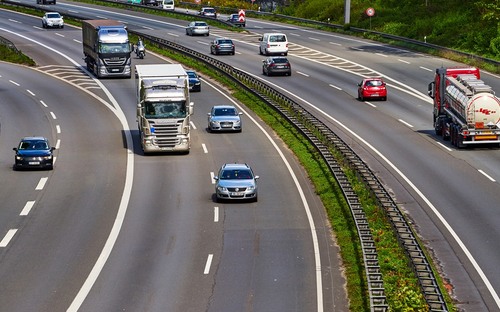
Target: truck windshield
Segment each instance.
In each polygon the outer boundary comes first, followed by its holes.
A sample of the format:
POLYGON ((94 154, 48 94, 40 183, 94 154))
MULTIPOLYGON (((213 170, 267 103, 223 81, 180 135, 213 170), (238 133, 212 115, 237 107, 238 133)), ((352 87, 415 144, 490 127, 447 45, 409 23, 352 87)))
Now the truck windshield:
POLYGON ((130 51, 130 47, 128 43, 101 43, 99 47, 99 52, 102 53, 129 53, 130 51))
POLYGON ((183 118, 187 117, 185 101, 180 101, 176 102, 145 102, 144 106, 145 110, 145 117, 153 119, 156 118, 183 118))

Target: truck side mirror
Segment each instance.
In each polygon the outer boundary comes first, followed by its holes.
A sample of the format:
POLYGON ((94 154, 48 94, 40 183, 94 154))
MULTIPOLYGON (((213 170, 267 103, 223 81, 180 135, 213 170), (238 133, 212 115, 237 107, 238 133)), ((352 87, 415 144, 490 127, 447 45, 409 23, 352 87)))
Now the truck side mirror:
POLYGON ((194 102, 190 102, 189 105, 189 115, 192 115, 194 112, 194 102))
POLYGON ((434 81, 430 83, 429 83, 428 88, 428 92, 429 98, 430 96, 433 100, 435 96, 435 83, 434 81))

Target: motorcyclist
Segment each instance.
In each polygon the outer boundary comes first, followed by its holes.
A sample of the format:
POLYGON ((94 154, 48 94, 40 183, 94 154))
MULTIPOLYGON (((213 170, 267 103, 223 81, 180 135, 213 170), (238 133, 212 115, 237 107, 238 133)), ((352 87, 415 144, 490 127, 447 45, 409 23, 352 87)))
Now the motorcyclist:
POLYGON ((144 46, 143 42, 141 38, 139 38, 137 44, 136 43, 136 48, 135 50, 136 56, 139 56, 140 52, 142 51, 144 57, 145 53, 145 44, 144 46))

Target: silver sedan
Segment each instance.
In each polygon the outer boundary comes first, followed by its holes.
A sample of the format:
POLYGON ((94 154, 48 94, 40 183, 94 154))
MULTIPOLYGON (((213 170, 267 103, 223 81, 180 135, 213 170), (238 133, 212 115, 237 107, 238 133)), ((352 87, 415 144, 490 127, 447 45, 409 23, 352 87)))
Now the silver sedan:
POLYGON ((186 35, 190 35, 191 36, 196 35, 200 35, 209 36, 209 27, 207 23, 202 21, 194 21, 189 23, 189 24, 186 28, 186 35))

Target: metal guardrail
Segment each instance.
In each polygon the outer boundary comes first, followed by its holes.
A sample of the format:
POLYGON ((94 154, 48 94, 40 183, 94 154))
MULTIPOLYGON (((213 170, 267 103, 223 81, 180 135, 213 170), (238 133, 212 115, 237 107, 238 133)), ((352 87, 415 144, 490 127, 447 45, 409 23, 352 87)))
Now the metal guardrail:
POLYGON ((307 138, 316 148, 326 162, 339 184, 348 203, 357 228, 363 255, 370 299, 370 311, 388 311, 388 307, 375 245, 368 224, 365 214, 357 196, 341 168, 341 164, 334 158, 334 152, 340 152, 348 165, 354 169, 370 189, 385 212, 397 234, 399 242, 405 250, 418 279, 430 311, 448 311, 442 294, 430 265, 409 224, 390 195, 384 188, 376 176, 352 149, 330 129, 298 103, 258 79, 223 62, 173 42, 138 32, 131 31, 161 48, 171 50, 191 57, 203 62, 259 97, 279 112, 307 138))
MULTIPOLYGON (((326 162, 341 188, 355 222, 361 244, 370 300, 370 308, 372 312, 382 312, 389 311, 375 245, 369 228, 367 219, 359 200, 335 156, 334 152, 340 152, 345 163, 354 169, 375 196, 378 202, 383 208, 409 258, 420 284, 430 311, 448 311, 442 294, 430 265, 412 230, 404 216, 376 176, 354 151, 338 136, 318 119, 299 104, 263 82, 250 75, 218 60, 170 41, 129 29, 130 33, 140 36, 161 48, 168 49, 191 57, 206 64, 237 83, 260 98, 275 109, 302 133, 315 147, 326 162)), ((26 5, 5 0, 3 2, 19 6, 36 7, 32 5, 26 5)), ((71 13, 71 17, 77 19, 81 17, 71 13)))
POLYGON ((9 40, 1 36, 0 37, 0 45, 3 45, 7 47, 12 50, 16 51, 18 53, 20 52, 14 44, 9 40))

